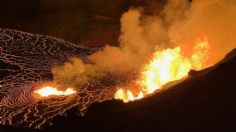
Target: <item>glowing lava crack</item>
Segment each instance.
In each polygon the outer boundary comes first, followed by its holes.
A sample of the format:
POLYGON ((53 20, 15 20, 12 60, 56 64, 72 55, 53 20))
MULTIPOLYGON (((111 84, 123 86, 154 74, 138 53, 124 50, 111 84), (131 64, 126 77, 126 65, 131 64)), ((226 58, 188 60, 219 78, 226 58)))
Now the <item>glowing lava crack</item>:
POLYGON ((83 115, 88 107, 92 103, 98 101, 110 100, 113 96, 113 92, 109 85, 100 85, 100 83, 96 84, 93 89, 87 89, 92 87, 91 84, 78 88, 67 86, 62 91, 61 87, 50 82, 52 80, 51 73, 51 67, 55 65, 59 65, 66 61, 69 56, 77 56, 83 58, 97 50, 96 48, 88 48, 80 46, 58 39, 42 35, 36 35, 15 30, 7 29, 0 29, 0 74, 0 125, 11 125, 34 128, 41 128, 46 124, 50 123, 53 118, 58 115, 64 115, 66 111, 73 107, 77 107, 83 115))

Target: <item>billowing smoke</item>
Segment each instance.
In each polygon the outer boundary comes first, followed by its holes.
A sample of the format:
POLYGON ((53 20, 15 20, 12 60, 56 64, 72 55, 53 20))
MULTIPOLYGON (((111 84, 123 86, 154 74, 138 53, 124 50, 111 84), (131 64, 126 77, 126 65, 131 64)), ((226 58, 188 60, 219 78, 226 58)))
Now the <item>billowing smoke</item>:
POLYGON ((199 36, 204 35, 208 36, 211 49, 211 55, 213 58, 213 63, 217 61, 223 57, 227 53, 231 50, 236 47, 236 38, 234 37, 236 32, 236 22, 235 24, 236 16, 236 0, 206 0, 208 1, 200 0, 194 0, 189 6, 189 8, 184 12, 185 16, 182 20, 176 22, 169 28, 168 35, 172 42, 178 44, 187 45, 192 42, 195 38, 199 36))
POLYGON ((85 63, 78 58, 69 58, 69 61, 62 66, 57 66, 51 69, 55 80, 61 83, 78 84, 82 84, 85 82, 101 77, 107 73, 124 73, 128 71, 138 71, 152 54, 155 50, 166 48, 170 48, 176 46, 186 47, 190 50, 197 38, 207 35, 211 49, 210 53, 213 59, 211 61, 214 63, 221 58, 232 49, 236 47, 236 1, 234 0, 194 0, 190 2, 187 0, 168 0, 166 4, 162 10, 157 12, 157 10, 147 13, 143 7, 133 7, 122 15, 121 20, 121 34, 119 38, 120 45, 118 47, 106 45, 103 50, 96 52, 88 57, 89 62, 85 63))

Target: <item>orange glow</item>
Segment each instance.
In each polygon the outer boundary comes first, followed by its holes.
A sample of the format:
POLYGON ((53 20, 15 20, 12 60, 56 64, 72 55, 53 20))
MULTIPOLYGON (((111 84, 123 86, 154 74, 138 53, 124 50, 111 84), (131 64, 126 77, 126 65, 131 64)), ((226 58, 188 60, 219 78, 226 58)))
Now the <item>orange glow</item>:
POLYGON ((127 91, 121 88, 119 89, 118 90, 115 94, 115 99, 122 99, 125 103, 131 101, 132 101, 143 98, 144 96, 142 91, 141 90, 136 98, 130 90, 127 90, 127 91))
POLYGON ((35 93, 43 97, 54 96, 66 96, 76 93, 76 91, 71 88, 67 88, 65 91, 61 91, 54 87, 48 86, 46 86, 42 88, 34 91, 34 93, 35 93))
POLYGON ((122 89, 118 89, 118 90, 115 94, 115 99, 120 99, 126 102, 132 101, 145 97, 145 95, 151 94, 152 93, 158 89, 161 89, 163 85, 167 84, 169 82, 173 81, 178 80, 188 75, 188 72, 192 69, 199 70, 207 66, 206 63, 208 58, 209 46, 207 39, 205 39, 197 42, 195 46, 191 49, 193 49, 191 56, 185 56, 183 55, 180 47, 176 47, 171 49, 170 48, 155 52, 152 58, 147 65, 144 66, 143 70, 140 74, 140 79, 137 80, 135 91, 139 90, 137 91, 139 92, 132 92, 131 87, 126 87, 125 89, 127 90, 122 89), (138 96, 133 96, 136 95, 138 96))

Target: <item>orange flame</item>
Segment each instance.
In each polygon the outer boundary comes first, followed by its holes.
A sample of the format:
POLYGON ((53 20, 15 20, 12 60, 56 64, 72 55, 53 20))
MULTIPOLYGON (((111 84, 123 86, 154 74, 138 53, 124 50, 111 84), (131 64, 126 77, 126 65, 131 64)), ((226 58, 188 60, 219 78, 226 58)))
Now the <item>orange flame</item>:
MULTIPOLYGON (((206 62, 208 58, 209 46, 208 42, 206 38, 203 38, 205 39, 197 42, 197 43, 193 48, 193 53, 188 57, 183 56, 181 52, 181 48, 179 47, 174 48, 170 49, 166 49, 161 51, 156 51, 153 56, 151 60, 148 64, 144 66, 143 72, 141 72, 139 81, 138 79, 137 81, 138 87, 137 87, 139 90, 137 96, 135 97, 133 92, 130 90, 125 90, 121 88, 116 91, 115 95, 115 99, 120 99, 126 102, 132 101, 145 97, 145 95, 150 94, 157 90, 157 89, 161 89, 163 85, 167 84, 169 82, 176 80, 178 80, 188 75, 188 72, 192 69, 200 70, 201 69, 206 66, 206 62)), ((124 88, 126 89, 130 89, 129 86, 128 88, 124 88)))
POLYGON ((125 102, 133 101, 139 99, 143 98, 144 96, 143 92, 141 90, 139 93, 137 97, 136 98, 130 90, 125 91, 125 90, 121 88, 119 89, 118 90, 115 94, 115 99, 121 99, 125 102))
POLYGON ((76 91, 71 88, 67 88, 65 91, 61 91, 54 87, 48 86, 46 86, 42 88, 34 91, 34 93, 35 93, 43 97, 54 96, 66 96, 76 93, 76 91))

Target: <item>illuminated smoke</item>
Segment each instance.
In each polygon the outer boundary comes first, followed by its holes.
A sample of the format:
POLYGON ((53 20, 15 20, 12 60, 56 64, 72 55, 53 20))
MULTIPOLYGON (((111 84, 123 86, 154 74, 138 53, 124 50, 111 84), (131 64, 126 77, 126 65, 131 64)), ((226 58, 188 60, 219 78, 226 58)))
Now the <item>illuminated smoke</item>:
MULTIPOLYGON (((79 85, 85 82, 94 80, 104 76, 107 73, 125 73, 128 71, 135 71, 137 72, 144 67, 154 52, 163 50, 167 48, 181 47, 183 56, 189 56, 193 51, 196 40, 204 36, 208 36, 208 42, 210 46, 208 59, 207 62, 211 65, 215 63, 223 57, 228 52, 236 46, 236 39, 234 36, 236 33, 236 2, 233 0, 194 0, 190 2, 187 0, 169 0, 161 12, 150 13, 156 15, 150 15, 145 13, 145 10, 140 7, 132 8, 123 14, 121 20, 121 34, 119 38, 120 45, 118 47, 106 45, 103 50, 96 52, 88 57, 89 63, 85 63, 78 58, 71 58, 62 66, 57 66, 51 69, 56 81, 63 84, 70 84, 79 85)), ((197 59, 194 55, 192 59, 197 59)))
MULTIPOLYGON (((192 63, 194 69, 200 69, 205 66, 213 64, 233 48, 236 47, 236 39, 234 36, 236 33, 236 2, 233 0, 193 0, 191 3, 183 0, 169 0, 161 12, 146 13, 145 8, 135 7, 124 13, 121 19, 121 34, 119 40, 121 44, 117 47, 108 45, 101 50, 89 56, 85 63, 80 58, 72 57, 62 66, 56 66, 51 70, 54 75, 54 79, 60 83, 65 84, 64 87, 83 84, 84 82, 91 81, 98 79, 109 73, 123 73, 119 75, 126 75, 128 71, 135 71, 139 75, 136 81, 152 82, 152 78, 146 78, 151 80, 144 81, 145 71, 149 71, 146 67, 155 64, 153 60, 166 51, 178 51, 176 55, 180 54, 184 57, 194 61, 192 63), (200 64, 193 64, 201 60, 201 54, 196 54, 192 56, 193 51, 198 50, 205 54, 205 50, 201 48, 201 45, 195 47, 196 41, 200 40, 206 36, 209 45, 208 58, 200 64)), ((1 107, 0 112, 1 117, 0 122, 3 124, 15 124, 20 125, 24 124, 29 127, 40 128, 44 123, 48 123, 54 116, 65 113, 65 111, 77 105, 82 115, 91 103, 112 99, 114 94, 117 99, 122 99, 127 102, 128 101, 139 99, 152 92, 154 87, 159 88, 167 82, 165 81, 160 85, 158 81, 154 81, 150 91, 143 85, 131 83, 125 86, 117 86, 114 84, 107 85, 99 83, 95 85, 90 83, 84 87, 77 87, 75 96, 66 98, 60 96, 56 99, 43 99, 39 101, 31 96, 36 87, 47 80, 50 73, 48 70, 52 65, 59 64, 69 56, 77 55, 84 59, 86 53, 92 54, 93 50, 88 52, 85 48, 53 38, 46 36, 38 35, 34 35, 13 30, 0 29, 1 49, 0 47, 1 60, 5 63, 10 64, 19 68, 16 72, 0 81, 0 91, 3 96, 0 102, 1 107), (70 51, 64 50, 60 47, 69 47, 70 51), (31 55, 33 54, 38 55, 37 57, 31 55)), ((105 76, 108 82, 113 79, 105 76)), ((9 67, 6 71, 14 71, 9 67)), ((188 70, 184 70, 184 75, 186 75, 188 70)), ((173 78, 179 80, 179 75, 173 78)), ((178 60, 183 57, 175 57, 178 60)), ((181 65, 176 65, 177 69, 181 65)), ((151 67, 150 69, 159 70, 151 67)))
POLYGON ((156 90, 164 88, 162 87, 169 82, 181 79, 186 76, 187 76, 189 71, 192 69, 201 70, 199 69, 205 68, 207 63, 205 63, 208 59, 208 52, 210 47, 209 46, 207 38, 205 36, 204 40, 197 41, 195 46, 193 48, 193 53, 189 56, 184 56, 182 53, 182 49, 180 47, 170 48, 163 50, 159 51, 159 50, 155 52, 149 63, 147 63, 144 67, 140 72, 141 72, 139 79, 133 84, 132 83, 124 88, 129 90, 124 91, 123 88, 117 90, 115 94, 115 99, 120 99, 124 101, 125 102, 132 101, 143 98, 146 95, 154 93, 156 90))

